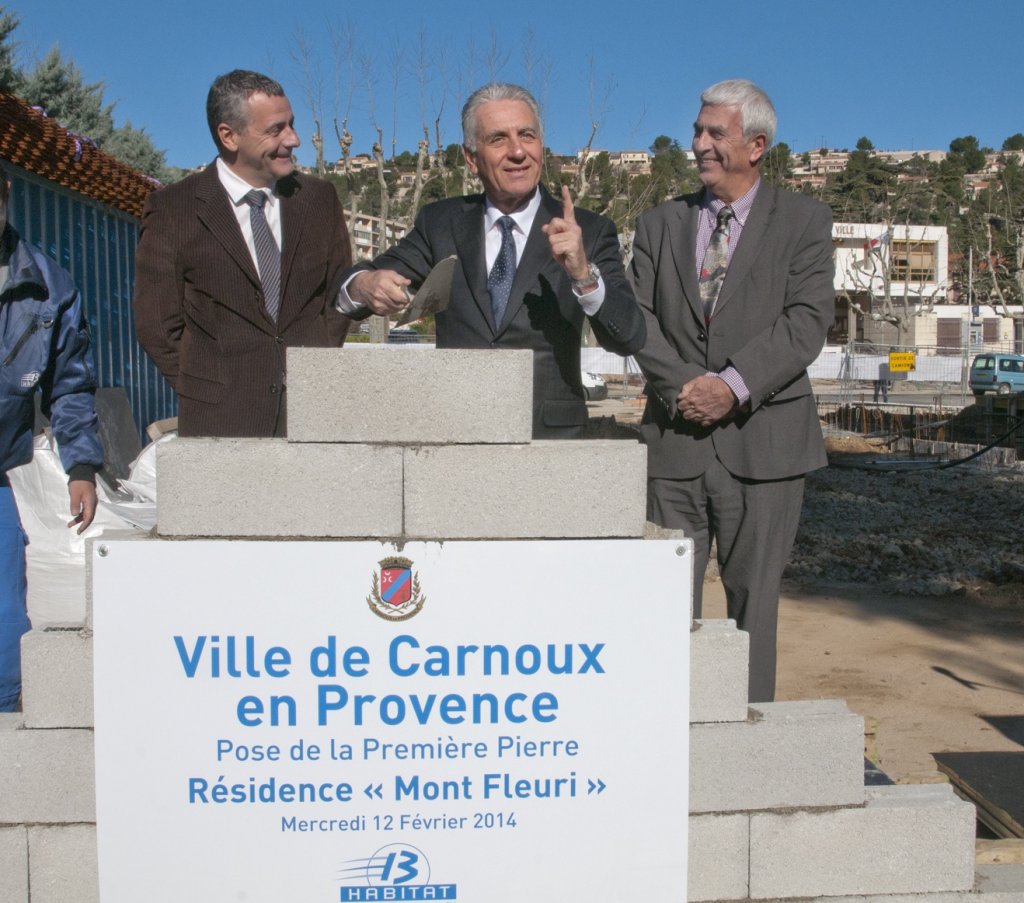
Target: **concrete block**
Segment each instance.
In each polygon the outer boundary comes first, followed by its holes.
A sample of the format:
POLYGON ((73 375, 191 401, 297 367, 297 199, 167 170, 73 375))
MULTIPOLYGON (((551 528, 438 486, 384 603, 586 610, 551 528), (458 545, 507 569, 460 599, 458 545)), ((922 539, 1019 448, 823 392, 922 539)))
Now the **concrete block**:
MULTIPOLYGON (((991 896, 986 894, 979 894, 973 891, 918 894, 895 894, 817 897, 813 898, 801 898, 799 903, 1024 903, 1024 898, 1017 896, 1011 898, 1004 895, 991 896)), ((784 900, 763 900, 758 903, 794 903, 791 897, 784 900)))
POLYGON ((842 701, 823 701, 761 703, 750 706, 751 719, 741 723, 695 724, 690 727, 690 813, 721 812, 792 807, 859 805, 864 801, 863 768, 863 718, 850 712, 842 701))
POLYGON ((76 728, 93 726, 93 671, 92 640, 89 634, 76 630, 32 630, 22 638, 23 708, 25 725, 29 728, 76 728))
POLYGON ((533 355, 530 350, 473 350, 435 349, 412 345, 352 345, 343 349, 289 348, 287 353, 288 385, 288 440, 295 442, 405 443, 412 444, 481 443, 528 443, 532 437, 533 355))
POLYGON ((410 447, 405 454, 405 532, 409 539, 485 539, 643 537, 645 519, 646 450, 637 442, 610 440, 550 440, 521 445, 410 447))
POLYGON ((734 814, 690 816, 688 823, 688 901, 738 900, 748 896, 749 841, 749 815, 734 814))
POLYGON ((29 827, 30 881, 32 903, 100 903, 99 892, 96 831, 94 825, 69 825, 57 827, 29 827))
MULTIPOLYGON (((1019 864, 977 865, 974 888, 967 891, 955 891, 920 894, 913 893, 830 896, 804 900, 800 903, 1024 903, 1024 865, 1019 864)), ((764 900, 760 903, 791 903, 791 900, 764 900)))
POLYGON ((975 890, 982 896, 977 903, 1021 903, 1024 899, 1024 864, 990 864, 977 866, 975 890))
POLYGON ((38 824, 95 822, 95 786, 93 732, 86 730, 0 730, 0 824, 38 824))
POLYGON ((24 720, 22 712, 4 712, 0 713, 0 732, 18 730, 24 727, 24 720))
POLYGON ((748 712, 749 648, 749 633, 737 630, 735 620, 697 620, 690 635, 690 723, 746 721, 748 712))
POLYGON ((176 440, 160 447, 157 453, 158 533, 167 536, 191 536, 383 538, 400 536, 402 531, 402 449, 397 447, 330 444, 294 444, 282 439, 243 439, 197 438, 176 440))
POLYGON ((750 897, 756 899, 823 896, 950 892, 971 890, 974 883, 974 849, 975 811, 972 805, 955 797, 950 785, 902 785, 867 789, 864 807, 815 812, 795 812, 784 814, 755 813, 751 816, 750 897))
POLYGON ((29 903, 28 867, 28 849, 27 830, 24 826, 0 827, 0 899, 6 903, 29 903))

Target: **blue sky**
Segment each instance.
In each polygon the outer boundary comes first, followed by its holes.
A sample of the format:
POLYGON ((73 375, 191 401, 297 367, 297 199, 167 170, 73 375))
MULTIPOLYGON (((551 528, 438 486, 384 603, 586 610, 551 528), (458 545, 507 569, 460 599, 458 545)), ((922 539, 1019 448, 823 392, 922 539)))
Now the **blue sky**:
MULTIPOLYGON (((779 139, 798 151, 816 147, 852 148, 861 135, 883 149, 947 149, 951 139, 968 134, 997 149, 1008 135, 1024 131, 1024 7, 1019 0, 902 2, 777 0, 773 3, 744 0, 700 4, 679 0, 560 2, 528 0, 490 7, 454 0, 348 4, 335 0, 301 0, 293 4, 252 0, 242 4, 143 4, 135 0, 7 0, 5 9, 18 15, 19 64, 31 64, 55 45, 78 63, 87 81, 103 81, 117 121, 144 127, 174 166, 190 167, 211 159, 214 153, 204 117, 205 95, 214 76, 233 68, 255 68, 279 79, 291 99, 303 145, 296 153, 301 163, 313 162, 312 124, 294 51, 300 28, 324 77, 327 117, 348 108, 355 152, 368 152, 374 138, 373 117, 384 129, 387 148, 395 131, 398 149, 414 149, 423 126, 441 115, 442 143, 461 141, 457 115, 467 92, 492 76, 533 86, 545 109, 546 142, 556 153, 573 153, 587 142, 592 120, 601 123, 594 147, 640 150, 665 133, 688 145, 701 89, 722 78, 749 77, 767 90, 779 111, 779 139), (353 37, 354 53, 343 55, 340 102, 335 104, 332 34, 353 37), (420 45, 427 63, 422 81, 416 73, 420 45)), ((328 156, 339 155, 330 130, 328 156)))

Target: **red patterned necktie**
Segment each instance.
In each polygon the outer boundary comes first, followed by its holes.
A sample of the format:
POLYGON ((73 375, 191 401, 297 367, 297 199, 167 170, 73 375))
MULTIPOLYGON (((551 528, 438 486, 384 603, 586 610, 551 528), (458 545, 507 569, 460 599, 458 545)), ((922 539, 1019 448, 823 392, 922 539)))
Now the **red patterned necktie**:
POLYGON ((729 258, 729 240, 730 232, 729 225, 735 214, 730 206, 725 206, 718 212, 716 227, 710 239, 704 259, 699 280, 699 288, 703 306, 705 325, 709 324, 728 268, 729 258))

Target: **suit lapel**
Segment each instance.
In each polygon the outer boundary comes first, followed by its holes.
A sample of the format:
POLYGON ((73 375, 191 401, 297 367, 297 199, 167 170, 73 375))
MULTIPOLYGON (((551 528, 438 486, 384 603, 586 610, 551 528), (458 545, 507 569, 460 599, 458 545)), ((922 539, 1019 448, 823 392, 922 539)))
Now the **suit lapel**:
POLYGON ((761 248, 763 238, 769 225, 775 204, 775 189, 763 182, 759 188, 749 215, 744 225, 739 243, 732 255, 715 307, 717 311, 725 306, 743 283, 761 248))
MULTIPOLYGON (((217 175, 215 164, 211 164, 204 172, 197 186, 196 195, 198 202, 197 218, 206 228, 213 239, 221 245, 228 256, 258 291, 262 288, 254 263, 243 238, 229 198, 217 175)), ((243 318, 265 330, 271 331, 273 327, 263 310, 252 301, 256 293, 238 298, 234 292, 225 292, 216 300, 243 318)))
POLYGON ((486 284, 487 274, 484 244, 484 215, 485 205, 483 195, 467 196, 460 215, 453 219, 452 226, 454 247, 458 249, 460 261, 473 301, 488 324, 495 331, 489 293, 486 284))
POLYGON ((295 314, 295 299, 288 294, 289 277, 293 270, 297 253, 302 244, 302 237, 305 225, 310 218, 306 210, 306 202, 298 180, 290 179, 279 187, 279 201, 281 205, 281 220, 282 238, 281 261, 280 307, 278 315, 278 331, 282 330, 291 320, 295 314))
POLYGON ((702 195, 698 194, 685 197, 683 204, 678 205, 678 218, 670 223, 671 235, 671 247, 680 284, 687 301, 695 316, 703 323, 703 308, 700 296, 695 254, 700 210, 700 202, 702 195))
POLYGON ((556 201, 541 187, 541 200, 522 254, 522 259, 518 261, 515 275, 503 323, 498 332, 504 331, 514 320, 525 301, 527 291, 537 283, 538 276, 544 267, 552 261, 550 246, 541 228, 562 212, 561 204, 556 201))

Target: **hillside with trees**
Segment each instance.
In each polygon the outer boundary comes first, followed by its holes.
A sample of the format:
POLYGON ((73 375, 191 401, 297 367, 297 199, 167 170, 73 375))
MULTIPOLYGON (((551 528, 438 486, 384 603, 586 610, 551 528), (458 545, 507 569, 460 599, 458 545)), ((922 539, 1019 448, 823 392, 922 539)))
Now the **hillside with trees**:
MULTIPOLYGON (((380 66, 351 27, 331 35, 335 59, 321 62, 301 30, 294 35, 292 57, 295 70, 293 104, 304 106, 314 121, 312 134, 300 136, 316 150, 315 170, 333 182, 347 210, 408 226, 424 203, 479 190, 461 155, 461 135, 442 135, 442 112, 482 81, 500 79, 508 58, 495 39, 485 48, 468 47, 458 73, 445 68, 445 54, 432 53, 421 38, 393 51, 390 61, 380 66), (412 91, 420 97, 420 139, 414 149, 398 150, 397 96, 412 91), (363 107, 365 120, 356 122, 351 110, 363 107), (369 147, 369 153, 353 154, 355 147, 369 147)), ((948 228, 953 296, 965 297, 970 283, 976 300, 999 304, 1020 303, 1024 296, 1024 132, 1008 136, 998 151, 981 146, 975 135, 953 137, 945 154, 897 155, 877 150, 868 136, 861 137, 852 150, 834 151, 825 148, 797 151, 781 142, 769 149, 762 170, 765 181, 809 193, 829 205, 837 222, 874 223, 891 230, 896 225, 936 225, 948 228), (809 179, 812 157, 843 160, 823 177, 809 179)), ((646 150, 644 165, 628 162, 625 152, 591 150, 603 118, 601 92, 591 76, 590 136, 581 135, 581 153, 562 157, 546 148, 544 182, 555 195, 568 184, 578 204, 611 217, 627 240, 639 215, 654 205, 699 187, 699 175, 686 150, 688 139, 658 133, 646 150)), ((104 82, 87 82, 77 65, 54 47, 31 67, 18 65, 17 15, 0 6, 0 88, 22 97, 75 134, 165 184, 182 176, 182 171, 170 167, 143 127, 115 121, 115 105, 104 102, 104 82)), ((528 86, 543 104, 550 88, 552 62, 536 54, 528 34, 524 49, 528 86)))

